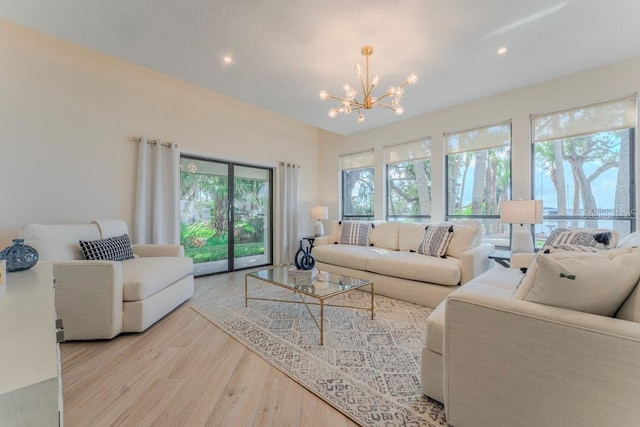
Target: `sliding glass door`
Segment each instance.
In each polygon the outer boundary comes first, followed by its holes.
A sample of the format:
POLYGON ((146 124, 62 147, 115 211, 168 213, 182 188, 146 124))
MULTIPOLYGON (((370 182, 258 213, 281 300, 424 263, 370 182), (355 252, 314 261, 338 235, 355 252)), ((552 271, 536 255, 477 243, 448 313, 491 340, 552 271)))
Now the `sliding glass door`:
POLYGON ((181 199, 180 203, 181 221, 181 243, 185 248, 186 255, 193 258, 195 275, 202 275, 270 264, 272 260, 272 169, 183 155, 181 159, 181 199))

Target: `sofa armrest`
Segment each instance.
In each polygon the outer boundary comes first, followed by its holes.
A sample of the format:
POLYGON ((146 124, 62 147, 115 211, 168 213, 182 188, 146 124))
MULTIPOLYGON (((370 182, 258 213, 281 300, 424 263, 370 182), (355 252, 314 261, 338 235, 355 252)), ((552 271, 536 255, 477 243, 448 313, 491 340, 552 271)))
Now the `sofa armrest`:
POLYGON ((69 261, 53 263, 53 271, 55 279, 55 301, 57 317, 63 320, 66 340, 110 339, 122 332, 123 316, 123 290, 122 267, 121 262, 105 261, 69 261))
POLYGON ((636 323, 508 298, 472 293, 451 294, 446 302, 443 357, 444 361, 444 398, 447 420, 454 426, 503 426, 636 425, 640 416, 640 406, 637 398, 640 394, 640 324, 636 323))
POLYGON ((330 243, 330 236, 320 236, 322 237, 317 237, 314 241, 314 246, 316 246, 325 245, 330 243))
POLYGON ((180 245, 158 244, 134 244, 132 245, 134 253, 142 257, 166 257, 171 256, 180 257, 184 257, 184 247, 180 245))
POLYGON ((461 284, 464 284, 480 274, 481 274, 489 269, 491 264, 488 256, 495 250, 495 246, 492 244, 484 243, 465 251, 461 255, 461 284))

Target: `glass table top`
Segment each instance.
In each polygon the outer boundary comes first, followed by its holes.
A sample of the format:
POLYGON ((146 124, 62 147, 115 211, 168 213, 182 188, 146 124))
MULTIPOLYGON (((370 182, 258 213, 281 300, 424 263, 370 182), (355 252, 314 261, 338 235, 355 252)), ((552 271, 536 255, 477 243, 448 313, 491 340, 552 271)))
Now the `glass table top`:
POLYGON ((372 283, 370 280, 336 274, 332 273, 316 271, 318 275, 313 275, 309 272, 302 272, 290 267, 276 267, 247 273, 247 276, 259 279, 282 287, 291 289, 304 294, 320 298, 331 296, 354 289, 363 287, 372 283))

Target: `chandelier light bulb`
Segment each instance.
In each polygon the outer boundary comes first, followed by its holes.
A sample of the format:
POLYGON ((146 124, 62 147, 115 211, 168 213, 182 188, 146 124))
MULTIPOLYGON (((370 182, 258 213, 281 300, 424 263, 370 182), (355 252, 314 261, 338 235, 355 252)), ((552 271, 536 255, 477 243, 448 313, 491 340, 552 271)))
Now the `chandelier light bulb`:
POLYGON ((331 108, 328 113, 329 117, 334 118, 339 114, 350 114, 353 110, 357 110, 357 119, 358 123, 364 122, 365 117, 361 112, 377 107, 382 107, 392 111, 397 115, 403 114, 404 109, 400 104, 400 98, 404 95, 405 91, 404 86, 413 85, 417 82, 417 75, 414 73, 409 74, 404 82, 397 86, 390 86, 386 92, 378 93, 374 96, 374 89, 379 85, 381 80, 379 75, 371 73, 369 60, 374 50, 372 46, 362 46, 361 53, 365 58, 364 65, 360 64, 356 64, 354 68, 354 73, 358 76, 358 80, 357 84, 353 85, 346 83, 341 87, 344 94, 342 97, 330 95, 327 91, 322 90, 319 95, 322 100, 333 99, 342 103, 335 108, 331 108))

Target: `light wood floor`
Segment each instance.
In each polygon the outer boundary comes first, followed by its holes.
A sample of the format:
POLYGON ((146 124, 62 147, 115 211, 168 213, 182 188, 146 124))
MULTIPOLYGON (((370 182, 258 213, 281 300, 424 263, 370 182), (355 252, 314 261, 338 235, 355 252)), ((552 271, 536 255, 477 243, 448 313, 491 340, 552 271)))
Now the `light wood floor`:
POLYGON ((192 305, 226 297, 244 292, 244 271, 197 279, 195 296, 143 333, 121 335, 109 341, 75 342, 64 343, 61 347, 62 352, 64 415, 65 426, 150 426, 357 426, 352 421, 263 360, 191 309, 192 305))

